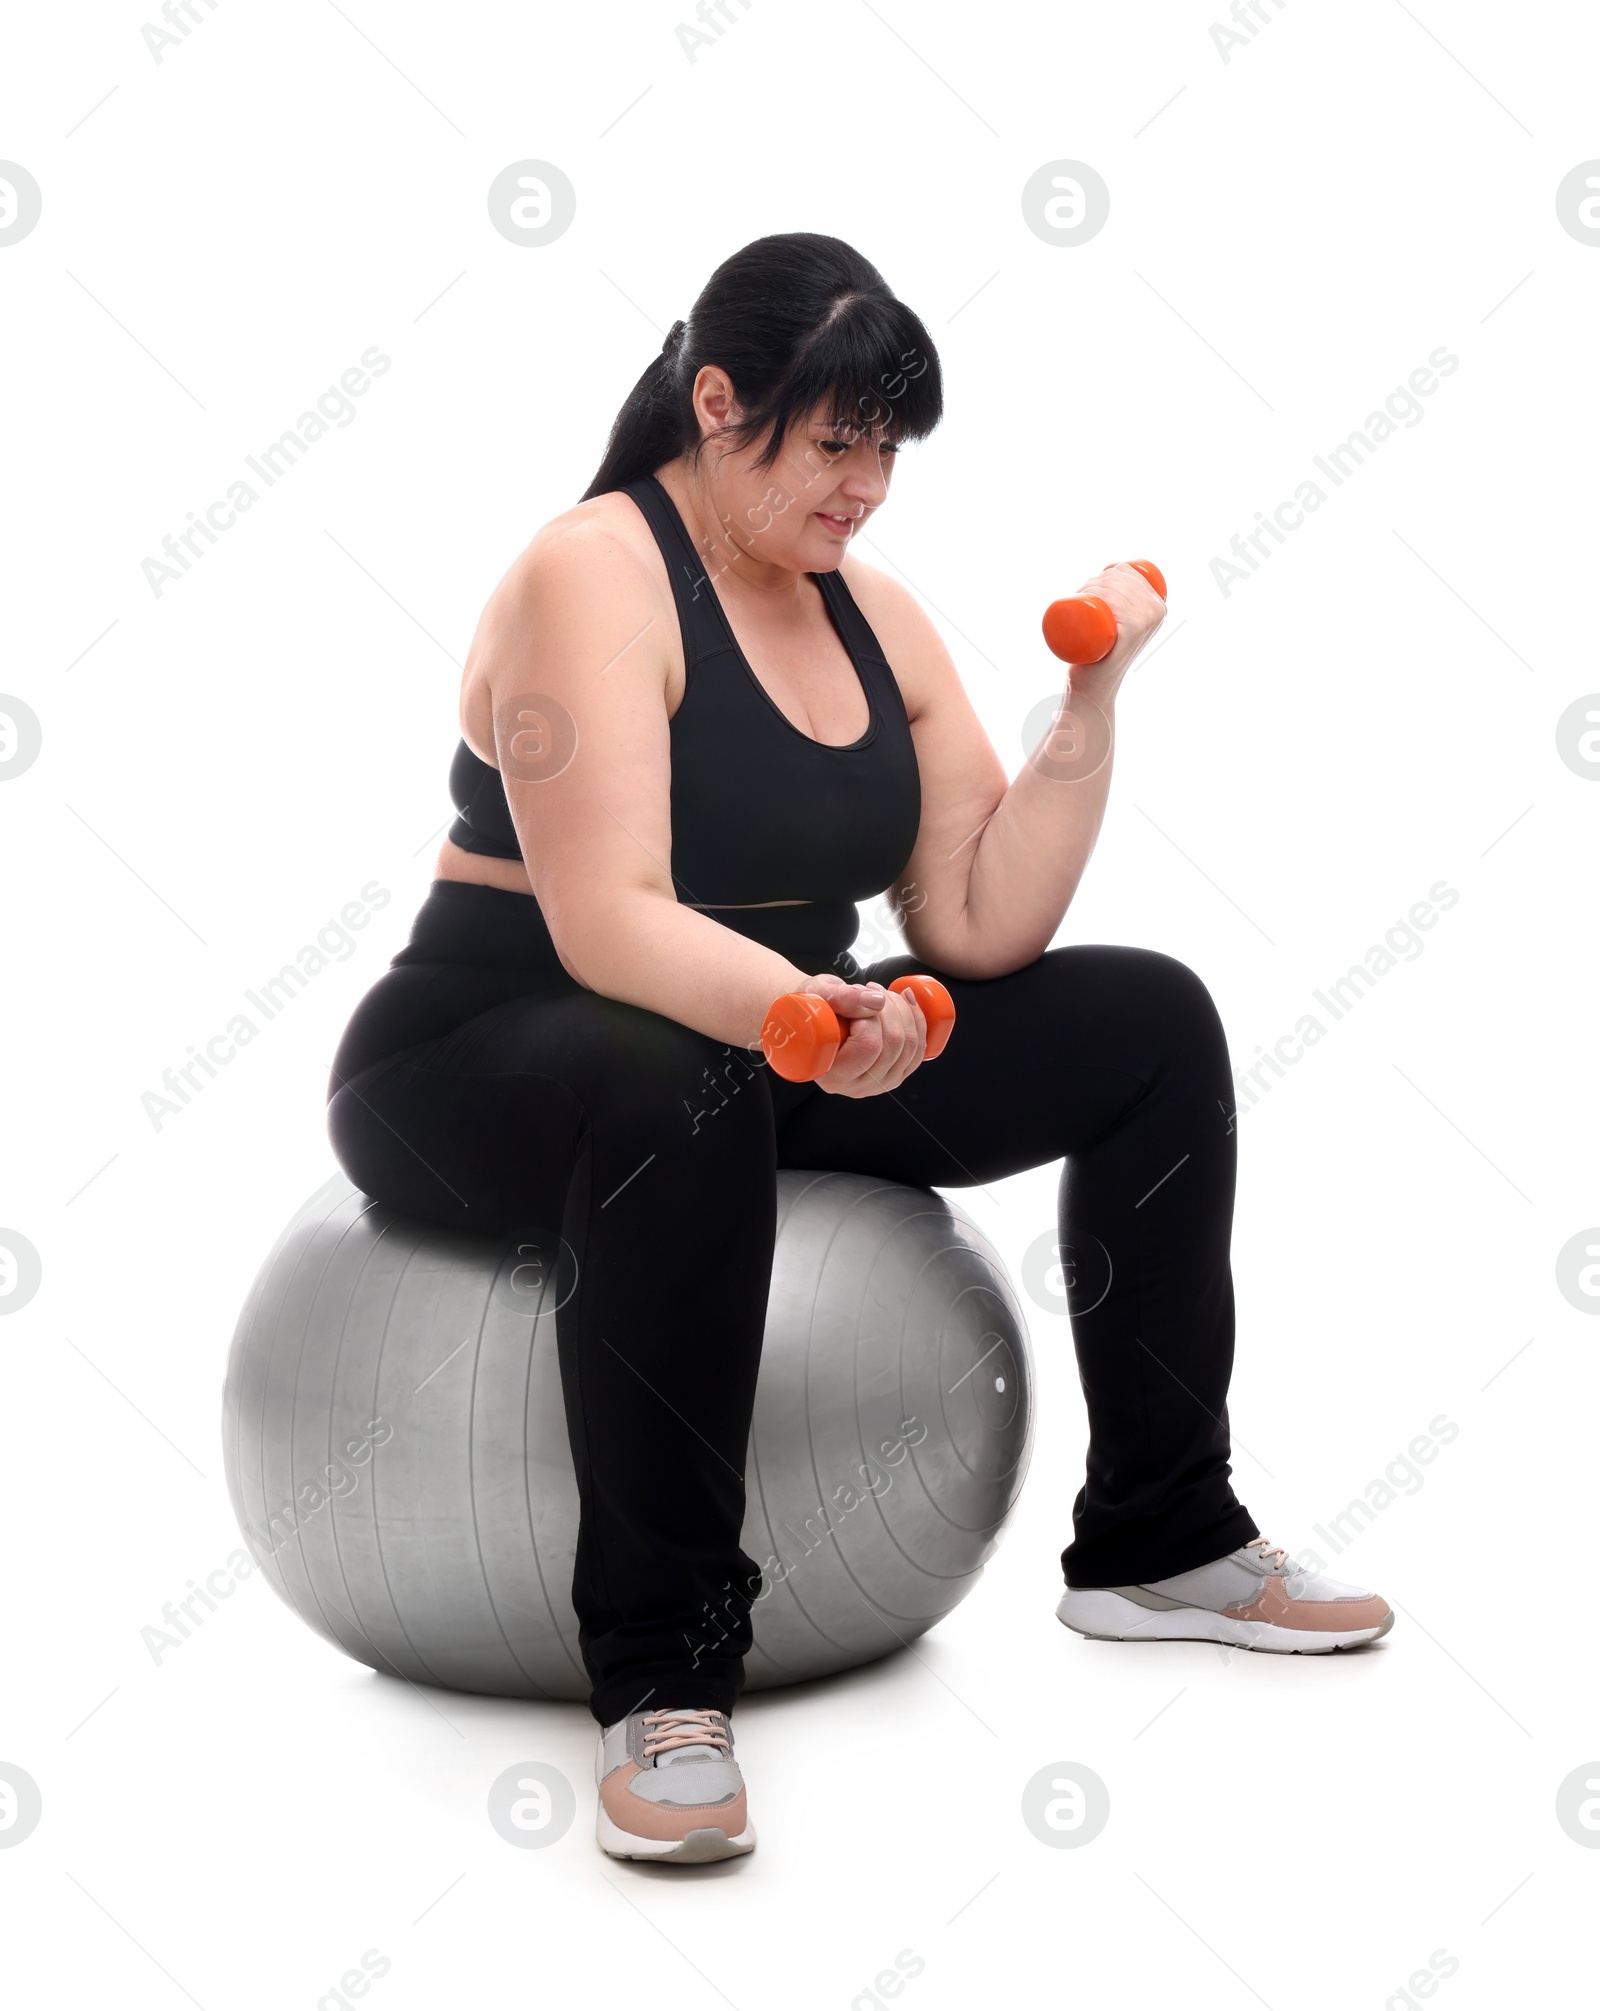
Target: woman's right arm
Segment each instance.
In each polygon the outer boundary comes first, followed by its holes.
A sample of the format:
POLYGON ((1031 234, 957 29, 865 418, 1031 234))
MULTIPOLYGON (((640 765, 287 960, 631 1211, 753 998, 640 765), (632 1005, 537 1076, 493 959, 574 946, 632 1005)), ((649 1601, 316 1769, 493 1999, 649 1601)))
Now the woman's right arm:
POLYGON ((896 994, 879 999, 835 977, 812 978, 779 954, 678 902, 671 875, 670 744, 667 704, 668 651, 650 582, 637 555, 592 519, 532 548, 502 583, 479 624, 468 670, 492 699, 496 755, 527 872, 562 964, 587 989, 662 1014, 725 1044, 755 1048, 768 1006, 784 991, 819 990, 855 1022, 827 1082, 842 1093, 873 1093, 896 1084, 922 1056, 921 1016, 896 994))

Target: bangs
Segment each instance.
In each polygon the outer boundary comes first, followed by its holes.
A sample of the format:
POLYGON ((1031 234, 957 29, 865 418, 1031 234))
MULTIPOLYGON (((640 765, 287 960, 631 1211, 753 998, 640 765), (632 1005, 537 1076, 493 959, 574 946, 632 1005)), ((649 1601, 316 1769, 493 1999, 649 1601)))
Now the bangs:
MULTIPOLYGON (((602 460, 583 500, 624 488, 680 458, 692 469, 712 439, 765 476, 810 420, 822 420, 847 441, 891 448, 929 436, 943 417, 942 373, 937 350, 921 318, 892 293, 879 270, 846 241, 824 234, 790 231, 759 237, 722 261, 635 384, 614 423, 602 460), (734 393, 721 425, 696 406, 695 389, 706 369, 717 369, 734 393)), ((803 455, 808 464, 837 456, 807 443, 803 455)))
POLYGON ((791 427, 822 406, 829 424, 842 433, 876 435, 894 444, 922 439, 933 431, 942 416, 942 379, 937 354, 919 318, 900 301, 857 293, 841 298, 796 355, 794 365, 737 430, 748 443, 770 429, 770 436, 756 466, 771 467, 791 427))

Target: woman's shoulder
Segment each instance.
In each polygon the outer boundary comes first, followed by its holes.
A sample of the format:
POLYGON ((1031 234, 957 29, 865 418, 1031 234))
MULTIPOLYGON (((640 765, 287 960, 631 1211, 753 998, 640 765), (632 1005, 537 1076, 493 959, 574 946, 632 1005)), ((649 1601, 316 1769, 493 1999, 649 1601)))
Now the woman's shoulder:
MULTIPOLYGON (((495 692, 524 681, 536 661, 546 689, 554 690, 562 677, 596 661, 608 662, 648 629, 666 630, 658 620, 670 591, 658 550, 640 512, 624 493, 606 494, 563 511, 540 527, 507 569, 483 607, 464 665, 460 707, 463 736, 482 760, 493 743, 491 718, 495 692)), ((636 670, 656 660, 658 653, 646 648, 629 660, 636 670)), ((668 669, 663 655, 658 664, 664 682, 668 669)))
POLYGON ((516 605, 556 596, 646 589, 650 579, 650 561, 657 548, 639 508, 620 490, 593 498, 562 511, 539 527, 509 567, 496 588, 491 603, 516 605))
POLYGON ((851 597, 874 629, 905 630, 926 622, 927 618, 915 596, 900 581, 851 552, 842 559, 837 571, 851 597))

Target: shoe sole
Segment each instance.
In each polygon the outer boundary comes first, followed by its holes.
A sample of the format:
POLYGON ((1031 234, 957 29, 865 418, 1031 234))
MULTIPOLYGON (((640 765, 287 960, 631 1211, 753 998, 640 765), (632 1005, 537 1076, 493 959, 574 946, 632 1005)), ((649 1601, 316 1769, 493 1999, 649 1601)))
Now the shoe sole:
POLYGON ((1198 1608, 1149 1610, 1111 1590, 1069 1589, 1055 1611, 1062 1624, 1086 1638, 1114 1640, 1196 1640, 1264 1652, 1287 1654, 1318 1654, 1364 1645, 1387 1634, 1395 1617, 1391 1610, 1377 1626, 1347 1631, 1311 1631, 1232 1619, 1224 1614, 1198 1608))
POLYGON ((747 1854, 755 1849, 756 1835, 753 1824, 731 1839, 721 1827, 692 1828, 682 1840, 653 1839, 630 1834, 614 1823, 602 1807, 597 1812, 596 1836, 602 1850, 609 1856, 661 1863, 702 1864, 747 1854))

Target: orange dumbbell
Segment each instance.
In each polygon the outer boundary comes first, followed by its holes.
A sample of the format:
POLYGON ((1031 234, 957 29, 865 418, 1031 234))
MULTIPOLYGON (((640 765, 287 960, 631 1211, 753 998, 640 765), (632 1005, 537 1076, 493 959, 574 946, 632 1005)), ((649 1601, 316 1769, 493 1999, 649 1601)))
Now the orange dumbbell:
MULTIPOLYGON (((761 1032, 761 1045, 767 1061, 780 1076, 792 1082, 812 1081, 829 1071, 845 1033, 839 1019, 827 1001, 813 993, 791 993, 780 996, 769 1009, 761 1032)), ((925 1060, 937 1057, 946 1046, 955 1018, 954 1004, 944 985, 928 975, 906 975, 891 981, 888 990, 912 994, 922 1011, 927 1029, 925 1060)))
MULTIPOLYGON (((1102 660, 1116 644, 1118 629, 1115 615, 1109 604, 1097 596, 1085 595, 1056 600, 1047 608, 1041 627, 1048 647, 1059 659, 1086 666, 1102 660)), ((1167 590, 1163 575, 1152 561, 1137 560, 1129 562, 1165 601, 1167 590)))

